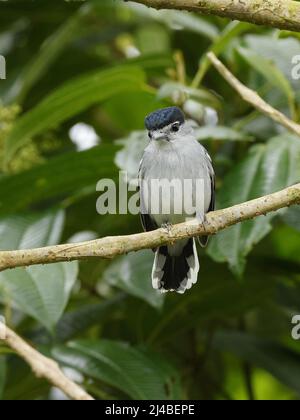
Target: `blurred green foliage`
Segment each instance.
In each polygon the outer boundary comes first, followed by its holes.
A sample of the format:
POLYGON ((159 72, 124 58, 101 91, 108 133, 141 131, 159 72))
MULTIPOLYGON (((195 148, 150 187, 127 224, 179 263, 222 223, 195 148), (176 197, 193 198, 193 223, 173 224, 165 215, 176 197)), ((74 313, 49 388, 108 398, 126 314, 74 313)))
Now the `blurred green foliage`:
MULTIPOLYGON (((223 207, 276 191, 300 180, 300 141, 264 116, 251 109, 210 66, 204 53, 212 49, 245 84, 256 90, 271 104, 299 122, 300 83, 292 78, 292 57, 300 52, 300 38, 294 34, 175 11, 156 11, 134 4, 108 0, 80 2, 54 2, 45 0, 42 7, 36 2, 10 1, 0 5, 0 53, 7 59, 7 80, 0 80, 0 249, 21 249, 141 231, 139 217, 129 215, 96 215, 96 182, 102 178, 118 179, 118 169, 126 169, 133 178, 147 138, 142 124, 146 114, 157 108, 171 104, 180 105, 200 126, 195 133, 212 155, 217 175, 218 208, 223 207), (79 152, 70 136, 70 129, 80 122, 92 126, 101 140, 99 146, 79 152)), ((109 261, 97 260, 17 269, 0 274, 0 311, 10 326, 41 350, 55 359, 97 399, 298 399, 300 395, 300 343, 291 339, 292 316, 300 312, 300 209, 295 207, 230 228, 213 238, 206 252, 201 250, 201 268, 198 284, 183 296, 157 294, 151 287, 150 277, 153 254, 149 250, 109 261)), ((0 343, 0 399, 51 399, 64 398, 45 382, 38 379, 20 359, 0 343)))

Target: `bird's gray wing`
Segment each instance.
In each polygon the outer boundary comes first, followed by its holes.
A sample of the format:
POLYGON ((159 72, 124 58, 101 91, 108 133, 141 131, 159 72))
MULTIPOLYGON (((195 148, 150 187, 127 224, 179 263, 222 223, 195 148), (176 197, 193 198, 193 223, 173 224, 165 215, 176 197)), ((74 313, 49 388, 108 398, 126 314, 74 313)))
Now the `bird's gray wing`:
MULTIPOLYGON (((209 174, 210 178, 211 192, 211 199, 209 207, 207 212, 210 212, 215 210, 215 201, 216 197, 215 190, 215 174, 212 163, 212 160, 210 156, 206 150, 205 151, 205 155, 207 159, 209 174)), ((200 245, 203 247, 207 246, 209 238, 208 236, 202 236, 198 238, 200 245)))
POLYGON ((143 200, 143 195, 141 190, 142 188, 141 180, 143 179, 143 168, 142 170, 143 159, 142 159, 139 166, 138 178, 139 182, 139 187, 138 187, 140 198, 140 217, 141 221, 144 231, 151 231, 157 229, 158 227, 154 221, 149 214, 147 214, 146 208, 145 204, 143 200))
POLYGON ((144 230, 147 231, 152 231, 157 229, 158 227, 148 214, 142 214, 141 212, 140 216, 141 222, 144 230))
POLYGON ((215 206, 216 202, 215 203, 216 198, 215 189, 215 174, 213 168, 211 173, 210 171, 211 187, 211 200, 210 205, 208 211, 209 212, 213 211, 215 210, 215 206))

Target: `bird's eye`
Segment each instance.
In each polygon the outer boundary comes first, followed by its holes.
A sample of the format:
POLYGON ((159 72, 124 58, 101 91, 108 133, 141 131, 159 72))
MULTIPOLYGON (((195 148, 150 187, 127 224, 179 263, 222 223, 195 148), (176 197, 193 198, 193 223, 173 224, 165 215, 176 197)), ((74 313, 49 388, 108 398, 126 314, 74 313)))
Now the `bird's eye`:
POLYGON ((180 127, 180 124, 177 122, 175 123, 171 126, 171 130, 174 132, 178 132, 180 127))

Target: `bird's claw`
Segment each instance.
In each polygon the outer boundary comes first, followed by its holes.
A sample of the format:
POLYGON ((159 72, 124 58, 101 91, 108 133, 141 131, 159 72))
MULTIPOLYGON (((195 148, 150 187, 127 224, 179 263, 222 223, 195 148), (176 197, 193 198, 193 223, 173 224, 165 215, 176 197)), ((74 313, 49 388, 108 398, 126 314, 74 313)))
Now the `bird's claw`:
POLYGON ((207 220, 206 215, 207 214, 196 214, 196 218, 200 226, 201 225, 203 228, 205 232, 205 224, 207 220))
POLYGON ((171 233, 172 225, 171 223, 167 222, 165 224, 164 222, 161 226, 162 229, 164 230, 169 234, 171 233))

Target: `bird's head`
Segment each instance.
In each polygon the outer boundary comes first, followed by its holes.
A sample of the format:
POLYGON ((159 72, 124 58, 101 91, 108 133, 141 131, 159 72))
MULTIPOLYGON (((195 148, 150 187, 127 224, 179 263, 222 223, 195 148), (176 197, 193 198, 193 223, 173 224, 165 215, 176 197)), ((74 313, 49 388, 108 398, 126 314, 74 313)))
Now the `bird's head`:
POLYGON ((174 140, 180 136, 180 132, 185 121, 184 113, 177 107, 167 107, 169 108, 160 109, 152 113, 146 117, 145 121, 145 125, 148 131, 149 138, 152 140, 157 141, 159 140, 170 141, 174 140))

